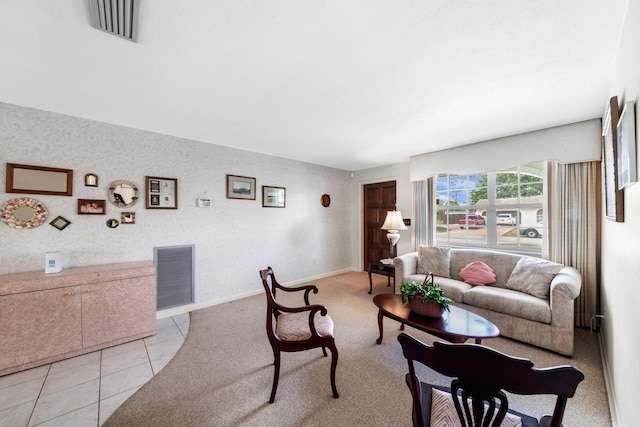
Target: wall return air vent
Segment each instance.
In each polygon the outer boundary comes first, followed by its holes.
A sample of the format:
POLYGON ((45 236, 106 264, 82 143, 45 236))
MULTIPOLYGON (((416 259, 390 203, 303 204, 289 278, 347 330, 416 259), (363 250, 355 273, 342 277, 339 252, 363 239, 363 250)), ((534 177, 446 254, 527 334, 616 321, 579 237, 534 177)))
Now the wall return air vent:
POLYGON ((137 43, 139 24, 139 12, 141 0, 89 0, 91 20, 92 26, 98 29, 137 43))

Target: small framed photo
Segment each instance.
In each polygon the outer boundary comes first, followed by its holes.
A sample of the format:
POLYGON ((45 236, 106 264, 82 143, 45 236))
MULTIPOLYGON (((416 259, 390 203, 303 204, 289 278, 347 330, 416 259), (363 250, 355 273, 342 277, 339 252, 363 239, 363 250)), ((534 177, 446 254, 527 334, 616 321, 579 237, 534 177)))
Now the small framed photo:
POLYGON ((86 174, 84 179, 85 183, 85 186, 94 187, 98 187, 98 177, 97 175, 92 173, 87 173, 89 174, 86 174))
POLYGON ((255 189, 256 185, 256 179, 249 177, 230 175, 226 175, 226 197, 230 199, 237 199, 256 200, 256 195, 255 189))
POLYGON ((86 199, 78 199, 78 204, 77 213, 80 215, 106 215, 106 200, 86 199))
POLYGON ((50 222, 50 226, 51 225, 59 230, 62 230, 72 223, 65 218, 61 216, 57 216, 54 220, 50 222))
POLYGON ((283 208, 285 207, 286 191, 285 187, 262 186, 262 191, 263 195, 262 204, 263 207, 270 207, 283 208))
POLYGON ((121 215, 121 221, 119 221, 123 224, 135 224, 135 212, 122 212, 121 215))
POLYGON ((153 177, 147 176, 145 177, 146 189, 146 209, 178 209, 178 184, 177 179, 171 178, 153 177))

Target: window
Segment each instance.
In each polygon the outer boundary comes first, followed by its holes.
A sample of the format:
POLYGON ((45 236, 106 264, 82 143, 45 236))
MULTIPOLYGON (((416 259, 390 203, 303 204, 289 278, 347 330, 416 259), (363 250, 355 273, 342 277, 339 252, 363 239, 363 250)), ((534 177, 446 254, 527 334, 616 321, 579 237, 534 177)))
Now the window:
POLYGON ((484 247, 536 254, 541 254, 542 244, 546 229, 544 217, 545 183, 546 170, 544 162, 523 165, 503 171, 470 175, 457 175, 443 174, 435 176, 435 241, 437 245, 484 247))

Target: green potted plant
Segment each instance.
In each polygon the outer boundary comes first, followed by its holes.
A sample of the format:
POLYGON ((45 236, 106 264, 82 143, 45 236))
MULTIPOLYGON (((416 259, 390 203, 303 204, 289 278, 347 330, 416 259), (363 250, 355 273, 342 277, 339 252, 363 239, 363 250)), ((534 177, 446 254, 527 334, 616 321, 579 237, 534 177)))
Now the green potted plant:
POLYGON ((454 301, 444 295, 444 291, 439 285, 434 282, 433 275, 430 272, 422 283, 410 282, 401 284, 400 289, 401 300, 403 304, 409 303, 410 310, 416 313, 432 317, 440 317, 445 310, 449 311, 449 304, 454 301))

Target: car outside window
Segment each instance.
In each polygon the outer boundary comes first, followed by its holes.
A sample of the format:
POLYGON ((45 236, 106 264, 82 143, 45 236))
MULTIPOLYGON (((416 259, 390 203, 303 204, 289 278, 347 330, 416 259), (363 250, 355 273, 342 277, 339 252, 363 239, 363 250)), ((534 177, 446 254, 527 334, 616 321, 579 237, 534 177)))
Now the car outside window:
POLYGON ((441 174, 434 177, 434 240, 437 245, 452 246, 486 247, 540 255, 542 251, 542 238, 546 227, 542 213, 544 208, 546 167, 544 161, 518 166, 504 171, 466 175, 441 174))

